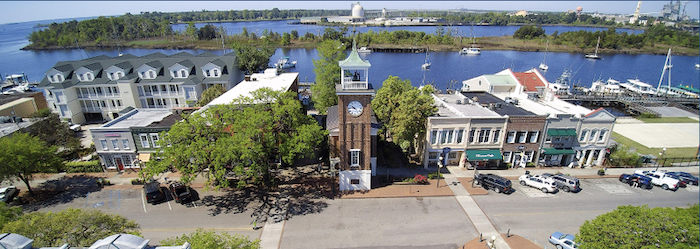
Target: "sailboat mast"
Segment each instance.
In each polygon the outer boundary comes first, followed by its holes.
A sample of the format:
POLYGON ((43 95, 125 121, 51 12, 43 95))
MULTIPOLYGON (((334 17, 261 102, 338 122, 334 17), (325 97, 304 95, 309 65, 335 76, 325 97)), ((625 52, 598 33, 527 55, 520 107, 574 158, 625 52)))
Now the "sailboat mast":
POLYGON ((599 47, 600 37, 598 37, 597 45, 596 46, 595 55, 597 55, 598 49, 599 47))
MULTIPOLYGON (((671 48, 669 48, 666 59, 664 65, 662 69, 662 73, 658 84, 657 89, 659 89, 662 83, 663 79, 666 69, 669 69, 668 65, 669 65, 671 50, 671 48)), ((669 72, 669 88, 670 86, 670 70, 669 72)))

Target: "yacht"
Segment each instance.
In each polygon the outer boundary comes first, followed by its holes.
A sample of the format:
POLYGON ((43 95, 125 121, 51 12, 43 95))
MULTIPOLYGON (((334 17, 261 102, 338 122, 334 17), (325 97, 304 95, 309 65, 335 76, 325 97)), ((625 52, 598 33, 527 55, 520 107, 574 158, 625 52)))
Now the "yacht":
POLYGON ((570 93, 570 84, 569 84, 571 76, 571 70, 566 68, 560 77, 556 79, 555 83, 551 83, 549 84, 549 88, 557 95, 569 95, 570 93))
POLYGON ((368 47, 362 47, 358 49, 357 52, 360 53, 371 53, 372 51, 373 50, 366 48, 368 47))
POLYGON ((649 84, 643 82, 637 79, 628 79, 628 81, 620 84, 620 87, 629 91, 645 95, 652 95, 656 94, 656 90, 649 84))
POLYGON ((475 55, 479 55, 481 53, 480 48, 476 47, 471 47, 467 48, 462 48, 462 51, 461 49, 460 54, 475 55))
POLYGON ((282 68, 280 69, 288 68, 296 67, 295 66, 297 62, 298 61, 291 61, 290 62, 289 57, 284 56, 286 57, 281 57, 275 65, 276 68, 282 68))
POLYGON ((592 85, 589 90, 590 92, 599 93, 621 93, 622 91, 620 88, 620 82, 611 78, 610 78, 606 81, 598 80, 592 83, 592 85))

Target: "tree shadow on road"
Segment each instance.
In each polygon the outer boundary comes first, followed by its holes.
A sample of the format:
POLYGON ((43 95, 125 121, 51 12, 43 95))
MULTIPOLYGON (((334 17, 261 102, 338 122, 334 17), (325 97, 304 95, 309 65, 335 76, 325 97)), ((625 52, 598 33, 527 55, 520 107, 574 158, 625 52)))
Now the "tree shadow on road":
POLYGON ((47 181, 33 188, 34 196, 31 195, 27 192, 20 194, 20 198, 15 203, 20 204, 25 211, 37 211, 39 209, 72 202, 76 198, 86 197, 90 193, 100 191, 103 187, 97 184, 99 177, 84 175, 79 175, 75 176, 67 176, 54 180, 47 181))

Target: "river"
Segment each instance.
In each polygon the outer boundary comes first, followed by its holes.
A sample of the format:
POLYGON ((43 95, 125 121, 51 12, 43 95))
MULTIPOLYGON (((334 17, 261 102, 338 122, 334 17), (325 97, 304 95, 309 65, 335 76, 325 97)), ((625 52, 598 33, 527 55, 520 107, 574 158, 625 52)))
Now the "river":
MULTIPOLYGON (((369 71, 369 78, 375 88, 381 87, 381 82, 391 75, 410 80, 414 86, 431 83, 441 89, 461 87, 461 81, 485 74, 493 74, 508 68, 517 72, 537 67, 544 60, 544 52, 496 51, 485 51, 479 56, 460 55, 456 52, 433 52, 428 56, 433 66, 428 70, 420 70, 425 58, 425 54, 402 53, 383 53, 375 52, 361 55, 373 65, 369 71)), ((629 55, 625 54, 603 55, 604 60, 591 60, 583 58, 583 54, 548 52, 546 56, 546 63, 550 68, 544 74, 548 81, 552 82, 566 69, 571 69, 573 73, 572 81, 582 86, 589 86, 593 80, 611 78, 621 81, 637 78, 654 86, 658 84, 666 55, 629 55)), ((63 22, 71 19, 40 21, 0 25, 0 74, 26 73, 30 81, 39 81, 56 62, 79 60, 100 55, 117 56, 120 51, 114 50, 81 50, 25 51, 19 50, 28 44, 27 37, 38 23, 63 22)), ((301 36, 307 30, 321 32, 325 26, 307 25, 290 25, 285 21, 263 21, 255 22, 215 23, 224 26, 229 34, 240 33, 245 26, 251 32, 261 33, 265 29, 280 33, 298 30, 301 36)), ((700 71, 693 66, 700 61, 698 56, 673 56, 672 85, 690 85, 700 89, 700 71)), ((299 72, 301 81, 314 81, 312 59, 318 59, 317 51, 313 49, 278 49, 269 62, 274 64, 279 57, 286 56, 298 61, 296 68, 288 69, 293 72, 299 72)), ((519 27, 511 26, 474 26, 474 33, 476 37, 485 36, 512 35, 519 27)), ((156 52, 171 54, 186 51, 197 55, 205 50, 126 49, 120 52, 140 56, 156 52)), ((401 29, 434 33, 436 27, 358 27, 359 32, 384 29, 391 31, 401 29)), ((544 26, 546 33, 573 31, 581 29, 591 31, 607 29, 552 26, 544 26)), ((469 37, 470 26, 454 27, 459 28, 469 37)), ((210 51, 221 55, 232 50, 210 51)), ((181 24, 172 26, 176 30, 181 29, 185 26, 181 24)), ((629 30, 617 30, 621 32, 642 32, 629 30)), ((663 83, 668 84, 666 75, 663 83)))

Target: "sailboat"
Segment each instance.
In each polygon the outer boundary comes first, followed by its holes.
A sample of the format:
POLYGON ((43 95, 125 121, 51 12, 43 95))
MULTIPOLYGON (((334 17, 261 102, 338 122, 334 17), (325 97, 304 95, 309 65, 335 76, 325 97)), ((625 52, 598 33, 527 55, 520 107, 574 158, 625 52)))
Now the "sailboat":
POLYGON ((549 40, 548 39, 545 52, 543 62, 539 65, 539 69, 543 70, 544 71, 548 70, 548 66, 545 64, 546 58, 546 56, 548 49, 549 40))
POLYGON ((674 95, 678 95, 678 94, 671 91, 671 70, 672 66, 671 61, 671 48, 669 48, 666 59, 664 65, 662 69, 662 73, 657 88, 657 93, 661 94, 674 95), (667 88, 666 86, 662 87, 662 83, 664 75, 667 70, 668 70, 668 84, 667 88))
POLYGON ((431 63, 429 61, 429 46, 426 50, 426 55, 424 64, 422 66, 423 69, 429 69, 431 65, 431 63))
POLYGON ((460 52, 460 54, 474 55, 478 55, 481 53, 480 48, 476 46, 475 42, 475 38, 473 34, 473 26, 471 27, 472 45, 468 48, 463 48, 460 52))
POLYGON ((600 36, 599 35, 598 39, 595 52, 594 54, 587 54, 586 53, 585 58, 594 59, 601 59, 601 57, 597 54, 598 52, 600 40, 600 36))

